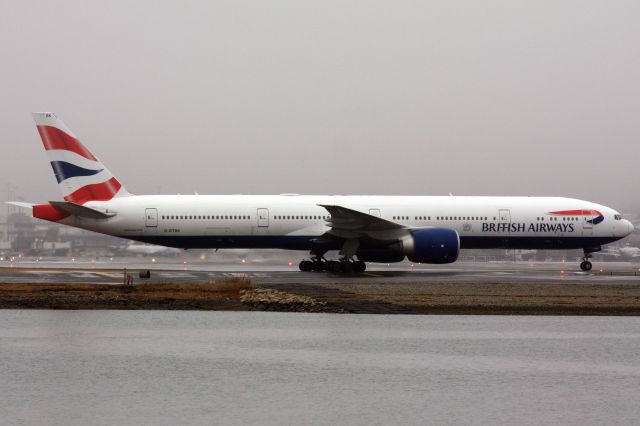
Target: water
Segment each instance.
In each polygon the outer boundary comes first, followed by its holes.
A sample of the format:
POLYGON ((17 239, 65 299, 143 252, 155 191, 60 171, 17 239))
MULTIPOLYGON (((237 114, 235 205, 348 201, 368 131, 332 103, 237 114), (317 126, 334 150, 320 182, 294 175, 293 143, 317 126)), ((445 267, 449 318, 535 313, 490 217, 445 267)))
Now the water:
POLYGON ((640 420, 640 318, 612 317, 415 316, 394 316, 148 311, 4 311, 0 311, 0 424, 104 425, 109 424, 385 424, 637 424, 640 420))

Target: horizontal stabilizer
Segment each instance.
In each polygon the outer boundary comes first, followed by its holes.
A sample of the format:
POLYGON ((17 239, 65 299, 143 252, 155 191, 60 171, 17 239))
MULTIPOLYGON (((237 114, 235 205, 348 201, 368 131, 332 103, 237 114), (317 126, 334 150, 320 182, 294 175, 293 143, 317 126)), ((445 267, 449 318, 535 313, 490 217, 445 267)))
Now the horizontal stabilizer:
POLYGON ((103 219, 115 216, 114 212, 105 211, 101 211, 96 209, 90 208, 85 206, 63 201, 50 201, 49 204, 72 215, 89 218, 99 219, 103 219))

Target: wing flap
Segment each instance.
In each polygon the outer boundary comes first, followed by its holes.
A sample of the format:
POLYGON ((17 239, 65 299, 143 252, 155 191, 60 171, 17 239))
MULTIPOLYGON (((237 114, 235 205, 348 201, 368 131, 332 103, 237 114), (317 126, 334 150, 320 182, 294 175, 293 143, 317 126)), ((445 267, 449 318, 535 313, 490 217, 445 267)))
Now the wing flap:
POLYGON ((323 205, 319 205, 324 208, 330 213, 331 217, 327 221, 329 225, 333 229, 349 231, 355 231, 360 230, 365 232, 376 231, 382 231, 404 229, 403 225, 383 219, 379 217, 348 208, 336 205, 323 205))
POLYGON ((335 205, 319 205, 323 207, 332 215, 327 219, 327 223, 330 228, 324 235, 326 237, 348 240, 354 239, 358 240, 365 239, 372 241, 385 242, 394 241, 402 235, 407 232, 407 228, 400 224, 383 219, 380 217, 341 206, 335 205))

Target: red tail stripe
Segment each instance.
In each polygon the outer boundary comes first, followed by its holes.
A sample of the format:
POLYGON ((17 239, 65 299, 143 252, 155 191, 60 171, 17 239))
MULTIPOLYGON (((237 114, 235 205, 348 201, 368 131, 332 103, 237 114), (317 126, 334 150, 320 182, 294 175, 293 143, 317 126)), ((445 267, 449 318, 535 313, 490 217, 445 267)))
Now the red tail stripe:
POLYGON ((112 199, 119 190, 120 190, 121 186, 120 182, 114 177, 105 182, 97 184, 87 185, 64 197, 65 200, 81 205, 89 201, 106 201, 112 199))
POLYGON ((39 125, 37 127, 46 150, 56 150, 58 149, 71 151, 86 158, 94 161, 98 161, 78 140, 65 132, 53 126, 39 125))
POLYGON ((559 215, 582 216, 580 215, 596 215, 600 216, 602 215, 599 211, 593 210, 566 210, 564 211, 560 211, 550 212, 550 214, 559 215))

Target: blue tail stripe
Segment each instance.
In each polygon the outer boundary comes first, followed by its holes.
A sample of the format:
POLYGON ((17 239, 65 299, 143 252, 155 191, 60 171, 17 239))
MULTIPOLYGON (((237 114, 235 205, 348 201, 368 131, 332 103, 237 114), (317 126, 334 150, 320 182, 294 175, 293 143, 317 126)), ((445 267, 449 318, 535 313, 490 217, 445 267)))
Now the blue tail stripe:
POLYGON ((103 169, 96 170, 90 169, 86 169, 64 161, 51 161, 51 165, 58 183, 70 178, 74 177, 83 176, 89 176, 94 175, 101 172, 103 169))

